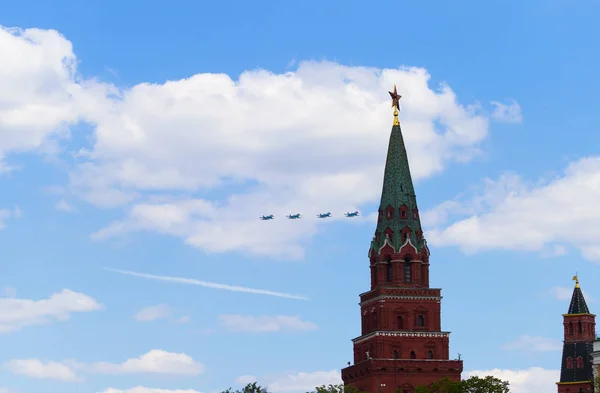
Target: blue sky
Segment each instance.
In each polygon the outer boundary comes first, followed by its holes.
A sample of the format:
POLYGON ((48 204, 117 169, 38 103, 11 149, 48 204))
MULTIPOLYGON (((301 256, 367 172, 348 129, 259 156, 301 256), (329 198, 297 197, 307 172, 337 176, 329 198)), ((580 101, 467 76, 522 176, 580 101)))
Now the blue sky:
POLYGON ((0 392, 30 393, 210 393, 256 379, 275 393, 303 392, 317 385, 339 381, 339 371, 352 357, 352 339, 359 334, 358 295, 369 286, 367 251, 373 231, 392 117, 387 92, 396 83, 403 97, 401 119, 431 255, 431 285, 443 288, 443 329, 451 331, 451 354, 462 353, 466 374, 491 373, 513 381, 513 392, 537 393, 553 389, 560 360, 562 320, 572 289, 571 277, 577 272, 592 312, 596 307, 600 234, 598 230, 600 183, 599 89, 596 17, 600 3, 590 0, 461 1, 459 5, 441 1, 364 3, 359 1, 249 2, 96 2, 22 0, 4 5, 0 21, 0 284, 0 392), (360 209, 361 218, 345 219, 342 212, 360 209), (316 220, 318 211, 332 211, 332 220, 316 220), (284 220, 284 214, 303 212, 303 220, 284 220), (257 221, 261 214, 276 214, 274 221, 257 221))

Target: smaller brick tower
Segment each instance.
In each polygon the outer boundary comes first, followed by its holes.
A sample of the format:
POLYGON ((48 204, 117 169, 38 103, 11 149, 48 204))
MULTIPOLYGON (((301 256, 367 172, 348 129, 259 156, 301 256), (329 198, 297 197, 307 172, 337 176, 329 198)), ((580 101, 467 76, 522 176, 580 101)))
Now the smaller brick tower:
POLYGON ((576 282, 568 312, 567 314, 563 314, 564 336, 560 382, 557 382, 558 388, 558 393, 586 393, 593 392, 593 373, 591 353, 593 352, 593 343, 595 339, 595 315, 590 313, 579 284, 577 276, 573 277, 576 282))

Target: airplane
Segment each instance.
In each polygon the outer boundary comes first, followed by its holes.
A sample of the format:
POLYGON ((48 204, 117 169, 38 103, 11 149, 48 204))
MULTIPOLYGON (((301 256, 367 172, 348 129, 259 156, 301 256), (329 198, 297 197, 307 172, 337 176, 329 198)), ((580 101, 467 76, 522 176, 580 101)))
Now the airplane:
POLYGON ((331 213, 329 212, 325 213, 321 213, 316 216, 319 218, 327 218, 331 217, 331 213))
POLYGON ((344 215, 347 217, 356 217, 360 214, 359 213, 358 211, 353 211, 355 212, 349 212, 344 215))
POLYGON ((288 215, 287 218, 290 219, 298 219, 302 216, 301 215, 300 213, 296 213, 298 214, 288 215))
POLYGON ((274 219, 274 217, 271 213, 271 215, 264 216, 264 215, 260 217, 259 218, 259 219, 264 220, 270 220, 274 219))

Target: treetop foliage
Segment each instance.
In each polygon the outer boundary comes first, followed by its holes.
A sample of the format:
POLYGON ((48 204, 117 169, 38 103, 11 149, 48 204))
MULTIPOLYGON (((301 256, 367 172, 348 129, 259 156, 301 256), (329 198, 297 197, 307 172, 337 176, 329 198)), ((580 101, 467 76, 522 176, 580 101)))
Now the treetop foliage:
MULTIPOLYGON (((509 383, 492 376, 481 377, 473 376, 465 380, 458 382, 452 381, 447 378, 439 381, 429 386, 419 386, 414 389, 413 393, 510 393, 509 387, 509 383)), ((329 385, 316 387, 314 391, 306 393, 370 393, 368 392, 360 391, 352 386, 344 386, 343 384, 335 385, 329 385)), ((267 389, 260 386, 255 382, 244 386, 246 387, 234 391, 230 388, 221 393, 270 393, 267 389)), ((402 393, 399 389, 398 393, 402 393)))

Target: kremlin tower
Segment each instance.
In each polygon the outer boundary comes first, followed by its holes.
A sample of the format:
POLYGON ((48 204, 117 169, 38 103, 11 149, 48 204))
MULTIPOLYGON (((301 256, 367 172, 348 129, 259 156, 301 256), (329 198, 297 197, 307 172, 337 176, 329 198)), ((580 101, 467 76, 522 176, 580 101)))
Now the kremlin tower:
POLYGON ((579 284, 577 276, 573 277, 576 282, 567 314, 563 314, 564 336, 560 382, 557 382, 558 388, 558 393, 586 393, 593 392, 593 376, 592 355, 595 338, 595 315, 590 313, 579 284))
POLYGON ((390 92, 394 109, 394 121, 390 138, 377 226, 369 251, 371 289, 360 296, 361 335, 354 339, 354 364, 342 369, 342 379, 345 385, 350 385, 370 393, 411 393, 419 385, 428 385, 446 377, 456 381, 460 381, 463 364, 462 360, 449 360, 449 332, 441 330, 441 288, 429 288, 429 251, 422 231, 416 199, 398 116, 400 98, 394 85, 394 91, 390 92))

